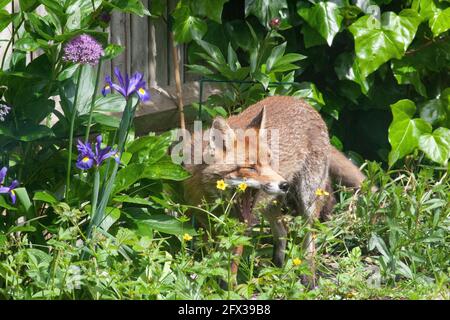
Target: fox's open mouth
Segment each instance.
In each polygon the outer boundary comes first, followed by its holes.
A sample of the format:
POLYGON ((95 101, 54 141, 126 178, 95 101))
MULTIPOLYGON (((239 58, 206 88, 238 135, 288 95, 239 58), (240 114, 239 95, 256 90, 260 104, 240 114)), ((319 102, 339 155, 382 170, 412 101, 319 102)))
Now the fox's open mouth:
POLYGON ((245 222, 251 226, 257 224, 258 220, 256 216, 253 212, 253 210, 256 200, 256 195, 258 190, 251 188, 247 188, 240 196, 238 200, 238 212, 240 220, 245 222))

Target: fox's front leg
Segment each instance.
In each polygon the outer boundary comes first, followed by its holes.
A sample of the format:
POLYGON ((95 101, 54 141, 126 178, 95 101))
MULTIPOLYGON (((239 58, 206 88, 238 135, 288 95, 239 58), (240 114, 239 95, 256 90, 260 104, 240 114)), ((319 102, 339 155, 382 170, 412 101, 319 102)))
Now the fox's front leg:
POLYGON ((287 229, 285 224, 283 220, 283 216, 281 212, 281 205, 277 204, 271 204, 264 210, 264 214, 270 225, 273 236, 273 262, 277 267, 281 267, 284 265, 286 245, 287 241, 287 229))

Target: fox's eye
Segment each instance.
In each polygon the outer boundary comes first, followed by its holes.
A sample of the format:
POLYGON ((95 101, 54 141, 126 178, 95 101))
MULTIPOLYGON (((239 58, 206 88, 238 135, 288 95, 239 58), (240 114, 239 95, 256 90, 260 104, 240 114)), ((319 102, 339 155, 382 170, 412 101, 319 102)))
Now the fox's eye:
POLYGON ((241 168, 251 172, 257 172, 257 169, 253 167, 245 167, 241 168))

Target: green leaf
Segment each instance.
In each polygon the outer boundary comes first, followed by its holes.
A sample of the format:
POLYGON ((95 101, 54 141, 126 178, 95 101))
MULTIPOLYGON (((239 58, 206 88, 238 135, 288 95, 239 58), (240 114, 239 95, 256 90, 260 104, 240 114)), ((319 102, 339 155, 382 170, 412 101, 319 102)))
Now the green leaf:
POLYGON ((17 140, 27 142, 33 141, 45 138, 53 137, 54 135, 53 131, 49 128, 47 126, 41 125, 25 125, 24 127, 20 127, 17 131, 15 138, 17 140))
POLYGON ((114 193, 117 193, 121 191, 126 189, 135 183, 141 178, 143 173, 145 169, 145 164, 133 163, 118 171, 116 178, 114 182, 115 184, 114 193))
POLYGON ((97 98, 94 104, 94 110, 97 112, 122 112, 125 108, 126 104, 126 100, 125 99, 121 94, 117 93, 112 93, 105 96, 101 96, 97 98))
POLYGON ((197 234, 195 230, 189 222, 182 222, 173 217, 167 215, 163 215, 153 215, 149 218, 141 219, 134 219, 133 222, 136 223, 139 232, 144 235, 144 234, 148 235, 149 231, 154 230, 165 233, 175 235, 183 235, 187 233, 193 236, 197 234))
POLYGON ((305 46, 306 49, 316 46, 322 45, 327 43, 325 39, 314 29, 307 24, 304 24, 301 29, 301 33, 303 34, 303 38, 305 46))
POLYGON ((172 162, 170 158, 168 158, 149 165, 146 165, 144 170, 142 174, 142 178, 152 179, 156 180, 163 179, 169 180, 180 181, 184 180, 191 175, 179 165, 172 162))
POLYGON ((447 113, 446 108, 442 100, 443 99, 432 99, 427 101, 420 105, 420 117, 431 124, 432 126, 441 125, 445 125, 447 118, 447 113))
POLYGON ((221 19, 223 7, 228 0, 213 0, 215 1, 207 0, 197 0, 190 2, 192 12, 197 16, 201 16, 206 17, 218 23, 222 23, 221 19))
POLYGON ((338 56, 335 62, 335 71, 337 75, 340 80, 346 80, 344 79, 350 80, 355 82, 360 85, 361 91, 365 94, 367 94, 369 90, 369 84, 366 78, 362 76, 359 66, 356 62, 353 54, 349 52, 345 52, 338 56))
POLYGON ((256 16, 262 25, 268 27, 269 21, 273 18, 281 16, 281 10, 289 8, 286 0, 245 0, 245 15, 246 17, 252 14, 256 16))
POLYGON ((336 3, 332 2, 328 2, 320 1, 310 8, 303 7, 298 10, 299 15, 308 23, 308 25, 318 32, 327 42, 330 47, 335 36, 339 31, 343 18, 344 17, 340 14, 339 7, 336 3))
POLYGON ((115 202, 122 203, 129 203, 143 205, 149 206, 153 206, 154 204, 153 202, 143 198, 137 196, 133 197, 131 197, 127 195, 121 195, 113 198, 114 203, 115 202))
POLYGON ((178 43, 185 43, 189 42, 194 39, 201 39, 207 31, 207 24, 201 19, 192 15, 189 8, 185 4, 184 6, 181 1, 177 6, 177 7, 172 14, 174 20, 173 29, 175 41, 178 43))
POLYGON ((401 59, 406 50, 414 38, 417 28, 421 21, 420 17, 415 10, 406 9, 401 11, 399 16, 392 12, 386 12, 382 14, 380 22, 375 17, 363 16, 350 26, 349 29, 353 35, 355 40, 355 48, 357 59, 361 72, 364 77, 370 74, 376 70, 383 64, 393 58, 401 59))
POLYGON ((430 124, 422 119, 412 119, 416 110, 415 104, 409 100, 401 100, 390 106, 393 114, 393 121, 389 128, 389 139, 392 149, 389 155, 389 165, 393 165, 397 160, 414 151, 418 147, 420 135, 431 132, 432 128, 430 124))
POLYGON ((125 12, 135 14, 141 17, 145 15, 150 16, 150 12, 145 8, 141 1, 142 0, 112 0, 109 4, 123 12, 125 12))
POLYGON ((285 42, 280 45, 273 48, 270 55, 269 56, 266 61, 266 71, 269 72, 270 72, 275 63, 279 61, 279 60, 284 54, 286 48, 287 42, 285 42))
POLYGON ((27 52, 32 52, 38 49, 39 49, 39 44, 32 38, 28 37, 24 37, 19 39, 14 43, 15 50, 16 49, 27 52))
POLYGON ((429 23, 430 29, 432 30, 433 34, 435 37, 445 32, 450 29, 450 7, 447 8, 443 10, 439 9, 437 9, 433 12, 433 16, 430 18, 429 23))
POLYGON ((101 59, 104 60, 108 60, 113 59, 119 56, 124 51, 125 47, 120 45, 114 44, 108 44, 108 45, 104 50, 104 54, 101 59))
POLYGON ((407 62, 403 60, 393 60, 391 65, 394 76, 399 84, 409 84, 413 85, 416 91, 421 95, 425 97, 427 96, 426 88, 425 87, 421 80, 419 71, 417 70, 416 66, 412 65, 407 62))
POLYGON ((100 224, 100 226, 104 231, 108 231, 113 224, 120 218, 121 213, 119 209, 117 208, 111 207, 107 207, 105 210, 105 215, 103 219, 100 224))
POLYGON ((0 9, 0 32, 2 31, 12 22, 16 15, 14 14, 12 14, 7 11, 3 9, 0 9))
POLYGON ((325 105, 322 94, 321 93, 313 83, 309 82, 302 82, 296 87, 297 89, 293 94, 293 96, 300 98, 302 98, 306 100, 313 105, 316 109, 320 109, 321 106, 325 105))
POLYGON ((232 46, 230 41, 230 43, 228 45, 228 50, 227 54, 228 66, 230 67, 231 71, 235 72, 237 70, 241 68, 237 55, 232 46))
POLYGON ((34 201, 42 201, 47 203, 54 204, 58 203, 58 200, 51 194, 47 191, 39 191, 37 192, 36 192, 33 198, 34 201))
POLYGON ((425 153, 429 159, 433 161, 442 165, 446 166, 450 157, 450 130, 446 128, 438 128, 431 134, 424 134, 420 136, 419 143, 419 149, 425 153))
POLYGON ((226 62, 225 59, 222 53, 218 47, 205 41, 201 40, 196 40, 196 43, 202 47, 203 49, 213 61, 214 62, 218 64, 224 64, 225 66, 226 62))

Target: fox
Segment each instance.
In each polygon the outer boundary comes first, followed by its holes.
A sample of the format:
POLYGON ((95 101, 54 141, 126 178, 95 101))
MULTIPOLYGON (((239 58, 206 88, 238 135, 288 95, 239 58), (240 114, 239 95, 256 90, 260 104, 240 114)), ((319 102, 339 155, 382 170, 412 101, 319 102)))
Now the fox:
MULTIPOLYGON (((273 237, 273 263, 280 268, 284 263, 288 230, 283 213, 287 208, 292 215, 302 215, 310 227, 316 219, 328 220, 336 201, 333 195, 332 183, 336 182, 350 188, 359 188, 366 177, 346 156, 331 145, 327 127, 320 114, 304 100, 288 96, 272 96, 264 99, 248 107, 241 113, 228 118, 218 117, 213 119, 210 130, 215 132, 202 142, 204 146, 203 154, 211 159, 206 163, 185 165, 191 176, 185 183, 185 199, 196 206, 204 199, 210 199, 217 196, 216 181, 223 180, 228 186, 238 186, 244 183, 247 187, 240 201, 235 207, 239 219, 251 226, 258 222, 253 210, 260 203, 265 203, 261 212, 270 225, 273 237), (251 139, 245 133, 252 131, 256 139, 251 139), (239 146, 239 138, 243 136, 243 142, 239 146)), ((303 242, 303 248, 312 275, 306 282, 314 286, 316 281, 314 259, 316 250, 313 231, 308 231, 303 242)), ((208 224, 203 215, 195 215, 202 226, 208 224)), ((243 247, 233 249, 236 256, 242 255, 243 247)), ((238 262, 234 261, 231 267, 233 273, 237 273, 238 262)))

